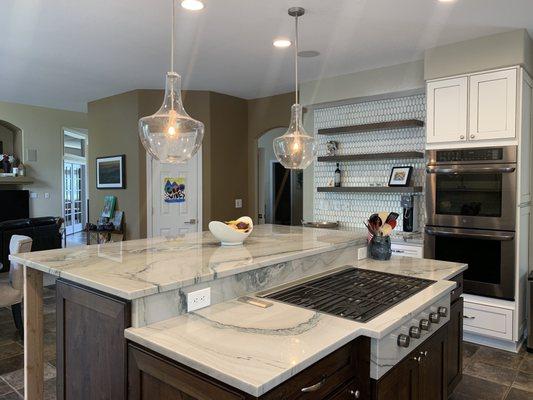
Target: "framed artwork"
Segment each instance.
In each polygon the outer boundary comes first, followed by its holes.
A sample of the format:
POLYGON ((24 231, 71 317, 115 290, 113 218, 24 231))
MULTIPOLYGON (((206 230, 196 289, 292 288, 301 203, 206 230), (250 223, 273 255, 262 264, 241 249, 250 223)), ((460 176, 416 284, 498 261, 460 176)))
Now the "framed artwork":
POLYGON ((163 179, 163 196, 164 202, 169 203, 184 203, 186 200, 186 181, 184 177, 175 178, 167 177, 163 179))
POLYGON ((121 155, 96 158, 96 183, 97 189, 123 189, 126 187, 125 176, 125 154, 121 155))
POLYGON ((388 187, 402 187, 409 186, 413 168, 412 166, 402 166, 398 167, 393 167, 391 173, 389 180, 388 187))
POLYGON ((101 217, 107 218, 109 219, 113 217, 115 212, 116 198, 115 196, 105 196, 104 199, 104 207, 102 211, 101 217))

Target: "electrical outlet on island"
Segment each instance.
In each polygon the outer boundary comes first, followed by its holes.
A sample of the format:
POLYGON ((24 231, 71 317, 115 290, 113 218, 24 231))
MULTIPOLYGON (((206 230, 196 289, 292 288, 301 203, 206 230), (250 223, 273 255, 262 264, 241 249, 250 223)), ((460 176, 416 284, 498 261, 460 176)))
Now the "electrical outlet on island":
POLYGON ((235 208, 242 208, 242 199, 235 199, 235 208))
POLYGON ((206 307, 210 305, 210 287, 206 287, 208 288, 201 289, 187 294, 187 312, 194 311, 206 307))

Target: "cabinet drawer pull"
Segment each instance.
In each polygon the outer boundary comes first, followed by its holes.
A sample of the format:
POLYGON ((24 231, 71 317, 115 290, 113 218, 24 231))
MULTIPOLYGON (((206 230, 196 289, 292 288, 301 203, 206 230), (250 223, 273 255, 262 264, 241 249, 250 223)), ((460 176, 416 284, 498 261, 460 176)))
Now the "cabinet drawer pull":
POLYGON ((460 135, 460 139, 462 140, 466 138, 465 137, 464 135, 460 135))
POLYGON ((360 398, 360 392, 361 391, 357 390, 350 389, 348 392, 348 394, 352 396, 353 398, 358 399, 360 398))
POLYGON ((326 376, 323 376, 320 382, 310 386, 302 388, 301 391, 305 393, 318 391, 325 383, 326 381, 326 376))
POLYGON ((466 319, 475 319, 475 317, 464 315, 463 314, 463 318, 466 319))

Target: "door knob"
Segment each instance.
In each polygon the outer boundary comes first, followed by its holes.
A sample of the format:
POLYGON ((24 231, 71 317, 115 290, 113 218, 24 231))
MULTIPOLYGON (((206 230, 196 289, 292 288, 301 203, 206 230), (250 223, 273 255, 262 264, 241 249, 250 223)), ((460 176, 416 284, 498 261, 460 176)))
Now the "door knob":
POLYGON ((194 219, 190 219, 189 221, 185 221, 185 224, 189 224, 193 225, 197 223, 196 219, 192 218, 194 219))

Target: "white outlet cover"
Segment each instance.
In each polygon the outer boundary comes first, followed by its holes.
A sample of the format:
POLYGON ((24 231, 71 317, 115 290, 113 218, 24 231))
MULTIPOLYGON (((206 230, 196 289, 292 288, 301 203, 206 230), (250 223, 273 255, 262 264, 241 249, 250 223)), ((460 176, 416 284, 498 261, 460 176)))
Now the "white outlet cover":
POLYGON ((362 247, 358 249, 357 248, 358 260, 366 259, 368 256, 368 249, 365 245, 365 247, 362 247))
POLYGON ((235 199, 235 208, 242 208, 242 199, 235 199))
POLYGON ((36 192, 31 192, 30 194, 30 198, 35 199, 39 198, 38 197, 38 193, 36 192))
POLYGON ((46 192, 45 193, 44 195, 45 199, 49 199, 50 197, 50 193, 46 192))
POLYGON ((201 289, 187 294, 187 312, 194 311, 206 307, 210 305, 210 287, 206 287, 208 288, 201 289))

